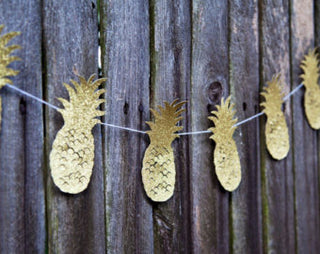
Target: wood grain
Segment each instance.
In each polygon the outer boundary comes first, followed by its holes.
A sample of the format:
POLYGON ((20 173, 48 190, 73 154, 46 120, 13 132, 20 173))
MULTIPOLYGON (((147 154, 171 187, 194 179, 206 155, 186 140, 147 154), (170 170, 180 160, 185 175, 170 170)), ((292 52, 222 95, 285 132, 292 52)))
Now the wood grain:
MULTIPOLYGON (((219 104, 222 96, 226 97, 229 93, 228 80, 229 80, 228 63, 228 6, 227 1, 204 1, 194 0, 192 8, 192 56, 191 79, 191 94, 190 92, 191 113, 190 125, 192 131, 206 130, 211 125, 207 117, 216 104, 219 104)), ((191 215, 192 249, 194 253, 227 253, 230 251, 229 238, 229 194, 220 185, 215 174, 213 163, 213 152, 214 146, 213 142, 209 140, 209 135, 195 135, 190 137, 189 150, 190 148, 190 167, 191 215)))
MULTIPOLYGON (((190 66, 191 38, 190 34, 191 30, 191 20, 190 13, 191 7, 189 1, 175 1, 155 0, 151 2, 150 10, 151 22, 151 91, 151 104, 153 109, 158 105, 163 105, 164 101, 172 101, 178 97, 181 101, 185 100, 189 97, 190 91, 190 66)), ((189 177, 188 148, 188 137, 181 137, 173 142, 173 147, 175 159, 176 173, 176 179, 174 195, 169 201, 165 203, 153 204, 154 235, 155 253, 183 253, 187 252, 191 249, 190 232, 190 219, 189 214, 190 210, 189 191, 189 177)), ((185 118, 179 123, 184 126, 188 125, 188 118, 186 114, 181 115, 185 118)), ((191 108, 188 102, 184 108, 191 108)))
MULTIPOLYGON (((1 92, 3 109, 2 127, 0 137, 0 238, 0 253, 45 253, 46 227, 45 216, 44 177, 43 168, 44 164, 43 147, 44 138, 42 105, 17 94, 8 88, 3 88, 1 92)), ((3 34, 13 31, 19 31, 23 33, 14 39, 12 43, 21 45, 22 49, 13 53, 23 60, 10 65, 21 72, 12 79, 14 85, 42 98, 41 33, 41 6, 39 1, 0 1, 0 8, 1 12, 0 23, 6 25, 3 34)))
MULTIPOLYGON (((242 164, 242 181, 238 189, 231 194, 223 190, 217 179, 213 163, 214 142, 210 141, 208 134, 182 136, 173 143, 177 175, 174 196, 166 203, 154 203, 146 196, 141 179, 142 158, 149 141, 148 136, 99 125, 94 128, 95 148, 95 164, 91 181, 87 190, 78 195, 66 195, 54 186, 50 175, 49 156, 54 138, 64 123, 59 113, 20 95, 6 87, 1 90, 3 108, 0 141, 0 253, 248 253, 315 253, 320 247, 320 232, 319 133, 309 127, 303 108, 303 88, 283 106, 289 129, 291 147, 288 157, 281 161, 274 161, 266 150, 264 134, 265 116, 240 126, 234 134, 242 164)), ((320 2, 315 0, 250 0, 219 1, 215 0, 170 1, 162 0, 108 0, 76 1, 2 0, 0 4, 0 23, 5 25, 5 32, 16 31, 23 33, 12 41, 23 48, 15 53, 23 60, 11 65, 21 72, 12 79, 14 85, 61 107, 56 97, 69 98, 62 82, 68 82, 79 74, 88 78, 90 74, 98 72, 98 42, 101 46, 102 75, 108 77, 104 121, 109 123, 148 131, 145 121, 152 119, 149 109, 177 98, 188 101, 181 125, 185 127, 183 131, 205 131, 213 124, 206 118, 224 96, 231 94, 240 121, 261 111, 259 91, 274 74, 280 72, 285 94, 301 83, 299 63, 308 49, 320 44, 320 2)))
MULTIPOLYGON (((295 244, 294 191, 294 184, 292 162, 292 143, 290 138, 291 149, 286 159, 279 161, 273 160, 266 150, 264 133, 265 117, 262 117, 261 122, 260 136, 261 140, 261 170, 262 178, 263 234, 264 252, 280 252, 285 249, 289 254, 295 252, 296 242, 295 244)), ((287 2, 278 0, 274 1, 264 0, 259 3, 260 13, 260 41, 261 87, 277 73, 281 72, 281 81, 284 87, 284 92, 287 93, 290 89, 290 51, 289 38, 290 32, 288 12, 289 14, 289 6, 287 2)), ((284 111, 289 129, 289 136, 292 137, 291 124, 292 126, 291 107, 290 100, 285 105, 284 111)))
MULTIPOLYGON (((262 241, 261 190, 259 165, 260 161, 259 146, 259 120, 254 120, 239 127, 234 136, 237 143, 242 169, 242 181, 238 189, 232 193, 230 210, 231 218, 230 225, 231 235, 231 248, 234 253, 262 253, 262 241)), ((229 61, 230 79, 230 86, 232 97, 236 104, 237 117, 240 121, 258 113, 259 105, 259 48, 258 5, 257 1, 241 1, 231 1, 229 6, 230 24, 229 30, 230 36, 229 61)))
MULTIPOLYGON (((44 52, 46 75, 45 85, 48 102, 61 106, 57 102, 56 97, 68 98, 67 93, 62 84, 64 82, 69 83, 70 79, 76 79, 76 74, 80 74, 87 79, 92 73, 96 73, 98 69, 98 29, 96 3, 89 1, 59 1, 49 2, 45 1, 43 6, 44 52)), ((50 173, 49 164, 47 164, 47 207, 48 229, 48 247, 49 253, 105 253, 104 194, 104 182, 102 162, 101 126, 96 126, 93 131, 95 142, 95 154, 93 174, 88 189, 78 195, 68 195, 61 192, 53 183, 50 173)), ((61 114, 49 108, 46 112, 46 133, 47 139, 46 158, 49 158, 49 153, 56 134, 63 124, 61 114)))
POLYGON ((319 46, 320 42, 320 10, 320 2, 315 0, 314 3, 314 25, 315 41, 315 46, 319 46))
MULTIPOLYGON (((146 129, 145 121, 149 119, 149 73, 150 69, 149 42, 149 6, 146 0, 133 1, 121 0, 101 1, 101 19, 103 72, 108 79, 107 83, 106 122, 138 129, 146 129)), ((141 174, 143 154, 148 141, 146 136, 136 133, 131 133, 112 128, 106 128, 104 132, 105 136, 105 143, 106 205, 107 237, 107 245, 109 253, 152 253, 154 248, 153 239, 152 206, 143 189, 141 174)))
MULTIPOLYGON (((317 160, 311 159, 317 157, 317 134, 309 125, 304 112, 303 101, 304 89, 294 95, 292 100, 293 106, 292 117, 293 115, 293 131, 294 173, 295 209, 295 216, 296 244, 298 253, 311 253, 320 248, 320 243, 319 239, 320 233, 320 219, 319 214, 320 208, 319 204, 320 200, 319 193, 319 173, 317 160)), ((303 57, 314 44, 314 18, 313 20, 314 5, 313 1, 303 1, 291 0, 291 45, 292 77, 292 89, 301 83, 299 76, 302 72, 300 68, 300 64, 303 57)))

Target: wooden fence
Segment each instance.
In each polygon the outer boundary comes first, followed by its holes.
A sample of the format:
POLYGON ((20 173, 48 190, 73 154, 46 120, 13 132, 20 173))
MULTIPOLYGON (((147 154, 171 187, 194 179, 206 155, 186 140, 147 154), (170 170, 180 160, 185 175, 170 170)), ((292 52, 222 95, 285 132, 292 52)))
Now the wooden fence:
MULTIPOLYGON (((264 136, 264 116, 239 127, 235 134, 242 165, 243 180, 238 190, 232 193, 224 191, 217 180, 212 162, 214 145, 207 135, 184 136, 174 142, 177 174, 175 195, 166 203, 153 203, 146 197, 141 180, 142 157, 149 141, 147 136, 98 125, 94 128, 95 146, 95 165, 89 189, 78 195, 67 195, 59 191, 52 182, 48 159, 54 137, 63 124, 61 114, 4 87, 1 92, 3 100, 3 118, 0 139, 0 253, 247 253, 317 253, 320 248, 320 234, 319 133, 309 127, 303 111, 303 89, 285 104, 285 113, 289 127, 291 147, 288 157, 281 161, 273 161, 266 150, 264 136)), ((5 32, 18 31, 23 33, 13 41, 23 47, 17 53, 23 60, 13 65, 21 73, 13 79, 14 85, 59 106, 56 97, 67 97, 67 92, 61 84, 80 74, 88 78, 90 74, 98 72, 99 27, 103 76, 108 77, 104 120, 109 123, 146 130, 145 121, 150 119, 149 109, 164 101, 179 98, 188 100, 187 109, 182 123, 185 131, 206 130, 210 125, 207 116, 223 96, 231 94, 236 106, 238 119, 244 119, 259 112, 260 88, 279 71, 287 93, 301 82, 299 65, 304 54, 320 42, 320 2, 316 0, 103 0, 42 1, 38 0, 1 0, 0 5, 0 23, 5 24, 5 32)))

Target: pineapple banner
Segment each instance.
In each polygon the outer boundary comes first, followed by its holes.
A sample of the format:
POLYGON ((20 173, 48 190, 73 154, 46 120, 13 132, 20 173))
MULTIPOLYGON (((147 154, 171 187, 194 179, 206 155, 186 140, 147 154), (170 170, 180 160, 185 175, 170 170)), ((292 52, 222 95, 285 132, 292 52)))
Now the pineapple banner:
MULTIPOLYGON (((9 55, 15 50, 20 49, 20 45, 15 45, 7 46, 7 45, 11 39, 20 34, 20 32, 11 32, 1 36, 0 37, 0 89, 7 84, 12 84, 12 81, 8 78, 6 77, 10 76, 14 76, 18 74, 20 72, 7 67, 9 64, 15 61, 20 60, 20 58, 13 56, 9 55)), ((2 103, 1 95, 0 97, 0 129, 1 127, 2 103)), ((4 25, 0 25, 0 33, 1 33, 4 27, 4 25)))
POLYGON ((155 118, 155 122, 146 122, 152 130, 147 132, 150 139, 150 144, 147 149, 143 160, 142 179, 146 193, 151 200, 161 202, 168 200, 173 195, 176 175, 173 152, 171 145, 174 139, 180 136, 174 132, 184 129, 182 126, 175 126, 181 119, 182 121, 181 113, 186 110, 180 108, 185 104, 185 101, 178 103, 178 100, 174 100, 171 104, 165 101, 165 107, 158 106, 160 112, 150 109, 155 118))
POLYGON ((313 129, 320 129, 320 88, 318 84, 319 76, 319 56, 317 52, 316 54, 316 49, 308 51, 310 52, 305 56, 305 58, 302 62, 301 67, 305 73, 301 75, 301 77, 306 90, 304 98, 304 103, 305 111, 308 121, 310 125, 313 129))
POLYGON ((267 82, 267 86, 266 86, 261 94, 266 100, 260 104, 264 108, 263 112, 267 115, 267 119, 265 131, 267 149, 272 157, 277 160, 280 160, 286 157, 289 151, 290 146, 289 141, 288 129, 285 117, 281 109, 283 101, 283 94, 279 79, 280 75, 281 74, 274 76, 270 82, 267 82))
POLYGON ((226 101, 222 98, 220 106, 216 106, 217 110, 211 112, 214 116, 208 118, 213 121, 215 127, 209 129, 214 133, 210 138, 214 140, 216 144, 213 157, 216 171, 217 178, 226 191, 233 191, 239 186, 241 179, 241 169, 240 160, 237 149, 235 141, 233 139, 233 134, 236 128, 234 125, 237 121, 237 119, 233 119, 235 113, 236 112, 232 110, 235 104, 230 103, 231 97, 229 96, 226 101))
MULTIPOLYGON (((101 122, 97 117, 104 115, 104 111, 98 109, 105 100, 99 97, 105 93, 105 89, 99 89, 105 78, 94 80, 95 75, 91 75, 89 79, 79 76, 80 83, 71 79, 72 86, 63 83, 69 94, 69 100, 58 98, 65 108, 61 109, 14 86, 8 77, 17 75, 18 71, 8 68, 8 64, 20 59, 10 54, 21 47, 17 45, 6 46, 10 40, 20 33, 10 32, 0 37, 0 90, 4 85, 59 111, 62 115, 64 120, 64 126, 59 130, 53 143, 50 155, 50 165, 53 182, 63 192, 74 194, 84 191, 89 184, 94 163, 94 141, 92 133, 92 128, 99 123, 107 126, 149 135, 150 143, 145 152, 141 169, 142 180, 147 196, 155 202, 164 202, 171 198, 174 192, 176 173, 172 144, 175 139, 182 135, 213 133, 210 137, 215 143, 213 160, 217 177, 222 186, 228 191, 233 191, 237 189, 241 181, 241 168, 239 154, 233 136, 235 128, 264 114, 267 118, 265 131, 267 150, 274 159, 280 160, 286 157, 290 147, 287 123, 282 108, 282 103, 301 88, 305 87, 304 103, 305 113, 310 126, 316 130, 320 129, 320 88, 318 84, 319 76, 319 55, 315 49, 308 52, 301 64, 301 69, 305 72, 301 75, 302 83, 284 97, 278 75, 274 76, 261 93, 265 100, 261 104, 263 111, 238 123, 234 117, 235 113, 230 95, 226 100, 222 99, 221 104, 216 106, 217 110, 211 112, 213 116, 208 117, 215 125, 208 130, 183 133, 179 133, 184 127, 177 125, 182 119, 181 113, 186 110, 181 107, 187 102, 176 99, 172 103, 164 102, 164 107, 158 106, 159 111, 150 109, 155 118, 153 122, 146 122, 151 130, 143 131, 101 122)), ((1 122, 1 96, 0 98, 0 126, 1 122)), ((4 29, 1 24, 0 33, 4 29)))
POLYGON ((94 163, 94 141, 92 133, 92 128, 101 121, 95 117, 104 115, 104 111, 95 109, 106 100, 98 98, 105 93, 104 89, 97 90, 101 83, 107 79, 99 79, 93 81, 95 75, 91 75, 87 82, 83 77, 79 76, 80 84, 71 79, 74 88, 64 83, 64 85, 69 94, 70 100, 68 101, 62 98, 57 99, 63 104, 64 108, 58 110, 62 115, 65 123, 61 130, 59 130, 53 143, 52 150, 50 154, 50 163, 51 173, 54 183, 58 186, 60 190, 67 193, 74 194, 81 192, 86 189, 89 183, 94 163))

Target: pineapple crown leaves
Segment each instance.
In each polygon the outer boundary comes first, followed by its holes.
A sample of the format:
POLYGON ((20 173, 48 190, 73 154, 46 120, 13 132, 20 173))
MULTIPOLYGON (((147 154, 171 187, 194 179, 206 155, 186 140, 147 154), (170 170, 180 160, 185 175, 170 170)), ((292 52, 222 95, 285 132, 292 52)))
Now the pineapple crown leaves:
POLYGON ((213 116, 209 116, 208 119, 212 121, 214 121, 213 122, 215 126, 208 129, 213 132, 213 135, 209 137, 215 141, 220 140, 224 140, 227 138, 232 137, 234 132, 236 128, 234 125, 237 123, 237 118, 233 118, 236 112, 234 109, 233 111, 234 105, 231 101, 231 96, 229 96, 225 101, 223 97, 221 100, 221 104, 216 106, 217 110, 218 111, 212 111, 213 116))
MULTIPOLYGON (((12 32, 5 34, 2 36, 0 36, 0 88, 1 88, 8 83, 12 85, 12 81, 8 78, 5 78, 9 76, 14 76, 18 74, 20 72, 7 67, 9 64, 15 61, 20 60, 20 58, 16 56, 12 56, 11 54, 14 50, 19 49, 20 49, 20 45, 13 45, 7 46, 11 39, 20 34, 20 32, 12 32)), ((4 25, 0 25, 0 33, 1 33, 4 27, 4 25)))
POLYGON ((105 99, 99 99, 100 96, 105 93, 105 89, 98 89, 102 82, 106 82, 106 78, 96 79, 98 80, 93 81, 95 74, 92 74, 87 82, 84 77, 78 76, 80 83, 73 80, 71 80, 73 87, 68 84, 64 83, 64 85, 67 90, 69 94, 69 101, 63 98, 57 98, 63 104, 64 108, 59 110, 59 111, 63 116, 65 120, 69 119, 70 120, 78 119, 80 118, 93 124, 93 125, 100 122, 100 120, 94 118, 96 117, 104 115, 104 112, 96 108, 102 103, 105 102, 105 99))
POLYGON ((304 72, 304 74, 300 75, 303 81, 304 86, 308 89, 319 89, 318 83, 319 75, 319 55, 317 52, 317 48, 316 48, 312 50, 310 49, 308 53, 302 61, 300 66, 304 72))
POLYGON ((154 122, 149 122, 151 121, 146 122, 149 126, 152 129, 146 133, 150 135, 164 135, 168 136, 173 135, 174 138, 179 137, 177 134, 173 134, 176 132, 183 129, 183 126, 179 126, 175 125, 184 118, 180 114, 186 110, 181 108, 186 102, 187 101, 183 101, 178 103, 178 99, 175 99, 170 105, 168 102, 164 102, 165 106, 166 107, 158 106, 159 110, 159 111, 151 109, 150 110, 154 116, 155 117, 154 122))
POLYGON ((280 83, 280 74, 276 74, 278 75, 274 75, 271 81, 267 82, 267 85, 260 94, 265 98, 265 101, 259 104, 264 108, 263 112, 267 113, 271 113, 280 112, 278 111, 282 109, 281 108, 283 101, 283 95, 284 97, 280 83))

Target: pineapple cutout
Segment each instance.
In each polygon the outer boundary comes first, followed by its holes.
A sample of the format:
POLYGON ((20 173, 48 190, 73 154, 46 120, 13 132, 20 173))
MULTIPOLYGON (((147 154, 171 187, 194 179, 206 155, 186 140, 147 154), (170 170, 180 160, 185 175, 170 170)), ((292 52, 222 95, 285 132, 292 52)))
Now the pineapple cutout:
POLYGON ((155 110, 150 109, 155 118, 154 122, 145 122, 150 126, 151 130, 147 132, 150 139, 150 144, 146 150, 143 161, 142 175, 142 179, 146 193, 151 200, 158 202, 163 202, 172 197, 174 190, 176 172, 175 171, 174 156, 171 144, 175 138, 179 137, 179 135, 174 133, 184 128, 176 125, 183 118, 179 115, 186 110, 180 108, 187 102, 178 102, 177 98, 170 105, 167 101, 164 108, 159 106, 159 112, 155 110))
POLYGON ((210 138, 214 140, 216 145, 214 152, 214 163, 216 171, 217 178, 225 190, 230 191, 234 191, 239 185, 241 181, 241 167, 240 160, 236 144, 233 138, 233 135, 236 128, 235 125, 237 121, 234 117, 235 111, 233 110, 234 104, 230 103, 231 97, 229 96, 225 102, 223 97, 221 100, 221 106, 217 105, 217 111, 212 111, 213 116, 207 117, 213 122, 215 126, 208 129, 214 133, 210 138))
MULTIPOLYGON (((0 89, 7 84, 12 84, 12 81, 8 78, 6 77, 10 76, 14 76, 18 74, 20 72, 7 67, 9 64, 15 61, 19 60, 21 59, 15 56, 11 56, 11 53, 15 50, 21 48, 19 47, 21 46, 17 45, 6 46, 8 42, 16 36, 20 34, 19 32, 11 32, 1 36, 0 37, 0 89)), ((1 96, 0 98, 0 128, 1 126, 1 117, 2 107, 1 96)), ((4 27, 4 25, 0 25, 0 33, 1 33, 4 27)))
POLYGON ((315 49, 313 50, 309 50, 309 53, 305 57, 301 64, 301 68, 302 68, 304 72, 301 76, 304 85, 306 89, 304 99, 304 103, 305 111, 308 121, 310 125, 313 129, 320 129, 320 88, 318 84, 319 74, 319 56, 315 49))
POLYGON ((53 143, 52 150, 50 154, 50 161, 51 173, 54 183, 63 192, 74 194, 79 193, 86 189, 90 180, 94 163, 94 139, 92 133, 92 128, 101 121, 95 117, 104 115, 104 112, 97 109, 98 106, 106 100, 98 98, 105 93, 104 89, 97 90, 100 84, 107 79, 98 79, 93 82, 95 75, 92 75, 87 81, 79 75, 80 83, 70 80, 74 87, 73 89, 70 85, 63 83, 69 94, 70 100, 68 101, 62 98, 58 98, 65 108, 58 111, 62 114, 64 121, 64 126, 59 130, 53 143))
POLYGON ((281 109, 283 101, 283 95, 282 90, 279 79, 281 75, 275 75, 271 81, 267 82, 267 88, 266 86, 261 94, 265 99, 265 102, 262 102, 260 105, 264 107, 263 111, 267 116, 267 120, 265 129, 266 141, 267 148, 272 157, 277 160, 280 160, 286 157, 289 151, 290 146, 289 141, 288 129, 284 114, 281 109))

